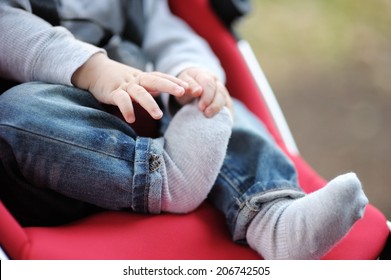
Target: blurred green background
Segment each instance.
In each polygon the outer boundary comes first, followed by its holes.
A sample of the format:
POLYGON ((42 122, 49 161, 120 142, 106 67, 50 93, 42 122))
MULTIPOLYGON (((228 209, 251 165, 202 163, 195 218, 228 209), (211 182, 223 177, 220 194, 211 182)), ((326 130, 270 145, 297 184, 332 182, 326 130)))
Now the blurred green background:
POLYGON ((362 181, 366 193, 372 203, 386 214, 387 218, 391 220, 391 0, 292 0, 288 1, 274 0, 252 0, 252 12, 237 25, 237 29, 243 38, 249 41, 278 99, 302 155, 319 174, 328 180, 342 173, 352 171, 356 172, 362 181))

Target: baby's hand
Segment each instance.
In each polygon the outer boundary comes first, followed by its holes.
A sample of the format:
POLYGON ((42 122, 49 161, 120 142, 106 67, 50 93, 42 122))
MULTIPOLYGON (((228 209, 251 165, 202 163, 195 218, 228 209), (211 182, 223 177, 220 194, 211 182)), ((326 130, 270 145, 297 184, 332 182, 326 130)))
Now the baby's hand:
POLYGON ((233 108, 232 101, 227 89, 217 77, 208 71, 204 69, 196 67, 192 67, 181 72, 178 77, 189 85, 184 95, 182 96, 176 96, 177 102, 182 105, 186 104, 197 98, 199 98, 198 108, 203 112, 206 117, 212 117, 220 111, 225 105, 233 114, 233 108))
POLYGON ((132 102, 137 102, 155 119, 160 119, 163 114, 153 97, 158 95, 162 92, 166 92, 177 97, 183 96, 188 89, 188 84, 180 79, 160 72, 150 72, 152 73, 143 72, 135 68, 119 63, 108 58, 106 55, 100 53, 93 56, 72 75, 72 83, 77 87, 90 91, 97 100, 106 104, 118 106, 123 116, 127 122, 131 123, 135 121, 135 117, 132 102))

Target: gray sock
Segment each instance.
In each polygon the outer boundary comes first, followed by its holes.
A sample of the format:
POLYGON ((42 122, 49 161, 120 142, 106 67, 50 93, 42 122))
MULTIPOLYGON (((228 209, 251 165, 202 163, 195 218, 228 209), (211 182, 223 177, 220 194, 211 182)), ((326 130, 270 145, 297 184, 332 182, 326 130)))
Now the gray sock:
POLYGON ((196 102, 183 107, 176 113, 164 135, 164 162, 162 169, 163 178, 162 211, 177 213, 184 213, 192 211, 196 208, 205 200, 217 177, 224 160, 229 139, 231 134, 233 122, 229 110, 225 108, 213 118, 206 118, 198 108, 196 102))
POLYGON ((323 256, 341 239, 347 234, 355 222, 363 216, 364 210, 368 201, 362 189, 360 181, 354 173, 350 173, 336 177, 322 189, 298 199, 280 199, 266 203, 250 224, 247 233, 248 244, 266 259, 319 259, 323 256))

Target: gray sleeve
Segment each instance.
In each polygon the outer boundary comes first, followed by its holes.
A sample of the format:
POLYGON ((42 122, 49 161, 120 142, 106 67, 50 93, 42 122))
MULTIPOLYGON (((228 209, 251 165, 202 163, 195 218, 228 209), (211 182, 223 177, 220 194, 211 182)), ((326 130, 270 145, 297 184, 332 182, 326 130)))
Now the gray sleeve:
POLYGON ((92 45, 84 43, 78 40, 66 29, 62 27, 54 27, 42 19, 32 14, 29 10, 28 1, 20 1, 0 1, 0 76, 22 82, 33 81, 39 81, 71 85, 71 78, 74 72, 90 58, 95 53, 105 51, 92 45))
POLYGON ((155 64, 156 70, 170 74, 175 75, 179 74, 183 70, 192 66, 202 67, 209 70, 220 78, 224 83, 225 79, 225 74, 219 61, 205 40, 197 35, 185 22, 172 14, 168 6, 167 1, 156 1, 151 0, 144 1, 146 17, 148 20, 143 47, 148 56, 155 64))

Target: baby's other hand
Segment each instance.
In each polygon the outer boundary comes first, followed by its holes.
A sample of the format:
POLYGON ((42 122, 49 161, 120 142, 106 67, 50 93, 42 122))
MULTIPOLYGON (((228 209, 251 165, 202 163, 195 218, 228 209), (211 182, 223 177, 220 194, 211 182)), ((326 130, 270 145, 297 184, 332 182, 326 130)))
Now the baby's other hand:
POLYGON ((212 117, 218 113, 225 105, 233 114, 233 109, 232 100, 226 88, 217 76, 213 75, 211 72, 199 67, 191 67, 181 72, 178 77, 189 85, 183 96, 177 96, 175 97, 178 103, 182 105, 186 104, 199 97, 198 107, 203 112, 206 117, 212 117))

